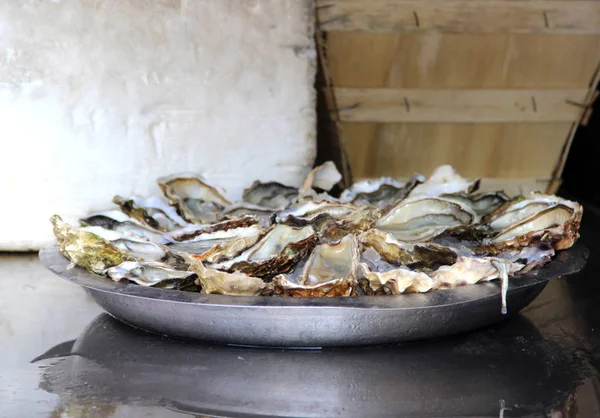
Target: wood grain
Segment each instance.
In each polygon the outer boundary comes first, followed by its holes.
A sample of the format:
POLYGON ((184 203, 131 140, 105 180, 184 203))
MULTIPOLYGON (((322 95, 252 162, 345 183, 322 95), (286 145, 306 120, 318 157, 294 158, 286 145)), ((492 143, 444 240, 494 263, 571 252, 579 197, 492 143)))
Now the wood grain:
POLYGON ((439 165, 450 164, 462 174, 470 177, 539 178, 549 178, 559 158, 561 149, 571 127, 570 123, 524 124, 396 124, 342 123, 342 137, 347 149, 351 151, 349 156, 355 178, 363 178, 384 176, 409 177, 415 173, 428 175, 439 165))
POLYGON ((317 0, 318 18, 323 31, 357 31, 380 32, 435 31, 469 33, 487 33, 491 32, 514 33, 569 33, 600 34, 600 3, 596 1, 580 0, 545 0, 541 1, 519 0, 317 0))
POLYGON ((335 92, 340 120, 346 122, 417 123, 421 122, 462 123, 527 122, 570 122, 579 121, 584 110, 578 105, 585 101, 589 89, 551 90, 527 90, 455 89, 368 89, 336 88, 335 92))
POLYGON ((378 34, 353 32, 339 33, 327 33, 328 60, 330 67, 330 73, 335 87, 374 88, 388 87, 401 88, 529 88, 534 89, 557 88, 587 88, 600 61, 600 36, 568 35, 528 35, 486 34, 479 35, 426 33, 418 34, 378 34))

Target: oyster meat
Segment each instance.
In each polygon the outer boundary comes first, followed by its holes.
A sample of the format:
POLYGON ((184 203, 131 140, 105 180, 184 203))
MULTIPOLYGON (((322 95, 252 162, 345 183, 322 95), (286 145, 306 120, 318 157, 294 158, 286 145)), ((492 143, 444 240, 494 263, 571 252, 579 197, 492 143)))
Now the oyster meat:
POLYGON ((497 249, 515 249, 535 245, 539 243, 547 243, 557 250, 569 249, 579 237, 578 231, 582 216, 583 210, 580 204, 556 197, 539 194, 533 194, 529 197, 516 199, 500 208, 489 216, 487 221, 490 228, 498 232, 495 236, 486 241, 490 246, 497 249))
POLYGON ((255 245, 249 248, 238 256, 226 261, 213 265, 214 268, 229 271, 237 271, 266 279, 270 279, 278 274, 288 272, 313 249, 319 239, 311 226, 296 228, 281 224, 275 226, 255 245))
POLYGON ((185 285, 190 286, 189 281, 184 284, 184 280, 196 275, 194 272, 186 270, 178 270, 164 263, 158 262, 151 262, 127 261, 107 269, 107 276, 117 282, 125 280, 133 282, 139 285, 148 287, 155 286, 172 289, 185 285))
POLYGON ((403 199, 419 184, 424 181, 424 177, 420 175, 415 175, 406 183, 402 183, 390 177, 386 177, 376 180, 366 180, 355 183, 349 188, 344 191, 340 197, 341 202, 358 204, 359 205, 372 205, 382 209, 403 199))
POLYGON ((387 210, 376 223, 375 228, 391 233, 397 240, 409 242, 422 242, 431 240, 445 232, 449 229, 471 224, 475 221, 477 216, 473 210, 460 202, 436 197, 418 196, 406 198, 387 210))
POLYGON ((335 244, 321 244, 316 247, 304 266, 296 284, 283 274, 276 276, 273 280, 275 292, 284 296, 307 297, 317 297, 350 296, 356 292, 356 276, 359 259, 359 244, 354 236, 348 235, 335 244))
POLYGON ((262 209, 278 210, 282 210, 290 206, 293 202, 297 200, 299 192, 297 188, 286 186, 276 182, 269 182, 263 183, 256 180, 251 186, 243 191, 243 201, 249 204, 262 209))

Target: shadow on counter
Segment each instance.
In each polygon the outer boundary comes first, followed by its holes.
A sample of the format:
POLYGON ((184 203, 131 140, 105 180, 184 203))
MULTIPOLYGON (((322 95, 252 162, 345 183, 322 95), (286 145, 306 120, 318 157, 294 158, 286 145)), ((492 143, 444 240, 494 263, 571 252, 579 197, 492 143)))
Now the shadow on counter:
POLYGON ((43 370, 40 388, 60 396, 62 408, 80 411, 86 417, 109 416, 121 405, 133 405, 210 416, 447 416, 543 416, 552 411, 573 410, 573 394, 584 377, 585 369, 571 353, 557 344, 541 338, 535 326, 522 316, 485 330, 434 341, 390 346, 312 350, 281 350, 218 346, 164 338, 135 330, 102 313, 89 325, 76 341, 63 343, 33 361, 50 363, 43 370))

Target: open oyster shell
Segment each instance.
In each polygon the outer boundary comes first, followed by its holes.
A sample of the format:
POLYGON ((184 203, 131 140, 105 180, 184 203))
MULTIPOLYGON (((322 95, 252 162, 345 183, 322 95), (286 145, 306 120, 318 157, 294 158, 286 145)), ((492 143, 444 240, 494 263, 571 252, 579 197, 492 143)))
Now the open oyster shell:
POLYGON ((318 217, 319 215, 326 214, 333 218, 337 218, 340 219, 346 216, 364 210, 360 206, 347 203, 341 203, 333 201, 322 201, 316 202, 308 199, 307 201, 297 204, 286 210, 278 213, 275 218, 275 221, 279 223, 284 222, 290 217, 307 221, 311 221, 318 217))
POLYGON ((256 207, 274 210, 282 210, 286 208, 298 199, 298 189, 293 187, 286 186, 276 182, 271 182, 263 183, 256 180, 251 186, 243 191, 243 201, 256 207))
POLYGON ((424 177, 420 175, 415 175, 406 183, 402 183, 390 177, 385 177, 375 180, 366 180, 355 183, 349 188, 344 191, 340 197, 340 202, 353 203, 359 205, 370 205, 383 209, 389 205, 394 204, 408 196, 408 195, 416 186, 424 181, 424 177))
POLYGON ((127 234, 132 234, 160 244, 165 244, 171 242, 169 235, 144 225, 135 219, 120 211, 117 210, 113 211, 100 212, 92 214, 87 217, 80 220, 80 223, 85 226, 94 226, 109 230, 127 234))
POLYGON ((113 199, 113 203, 118 204, 122 212, 146 226, 158 230, 166 232, 177 228, 186 226, 188 223, 178 214, 176 209, 161 198, 154 196, 147 198, 134 197, 126 198, 117 195, 113 199))
POLYGON ((341 175, 332 161, 329 161, 311 170, 298 192, 299 198, 312 197, 315 193, 312 189, 320 189, 325 191, 329 191, 342 179, 342 175, 341 175))
POLYGON ((471 180, 461 177, 450 165, 445 165, 437 168, 427 180, 413 188, 409 194, 410 197, 422 195, 431 196, 440 196, 445 194, 464 193, 469 194, 475 192, 479 187, 480 179, 471 180))
POLYGON ((434 280, 426 274, 422 272, 413 271, 407 268, 398 268, 382 272, 372 271, 370 267, 364 263, 360 263, 359 267, 361 274, 359 281, 359 285, 365 294, 370 295, 374 295, 387 294, 396 295, 404 293, 423 293, 432 289, 434 285, 434 280))
POLYGON ((366 247, 375 250, 385 262, 398 266, 405 266, 414 269, 435 269, 442 265, 450 265, 456 262, 457 256, 455 251, 447 247, 432 243, 428 243, 412 244, 398 241, 393 235, 377 229, 371 229, 361 234, 359 237, 360 242, 366 247))
POLYGON ((61 217, 57 215, 53 215, 50 219, 60 252, 72 262, 76 265, 82 267, 95 274, 104 274, 108 268, 133 259, 106 240, 93 233, 85 231, 81 231, 62 221, 61 217))
POLYGON ((170 204, 176 206, 181 216, 187 221, 193 223, 205 223, 214 222, 217 218, 217 214, 225 207, 232 203, 225 198, 222 191, 206 183, 202 177, 192 174, 179 174, 160 178, 156 180, 165 197, 169 200, 170 204))
POLYGON ((180 288, 184 286, 189 288, 193 283, 184 280, 192 277, 196 277, 195 273, 187 270, 181 270, 173 268, 167 264, 153 261, 146 262, 134 261, 127 261, 107 269, 106 275, 117 282, 125 280, 130 281, 142 286, 149 287, 156 286, 169 289, 180 288))
POLYGON ((553 196, 535 193, 526 198, 517 198, 493 212, 486 220, 491 229, 498 231, 497 235, 487 241, 489 251, 515 249, 535 245, 539 243, 546 243, 556 250, 569 249, 579 237, 578 231, 581 220, 583 209, 580 204, 553 196))
POLYGON ((436 197, 418 196, 405 199, 387 210, 376 223, 375 228, 391 233, 398 240, 410 242, 418 242, 429 241, 445 232, 449 229, 472 224, 477 218, 476 213, 469 207, 457 201, 436 197))
POLYGON ((484 193, 472 194, 462 193, 442 194, 440 197, 460 202, 469 207, 480 217, 483 217, 490 214, 508 201, 510 199, 502 192, 498 192, 494 193, 484 193))
POLYGON ((303 268, 297 283, 293 282, 290 277, 283 275, 276 276, 273 280, 276 293, 284 296, 305 297, 320 297, 349 296, 356 293, 356 275, 359 259, 359 244, 354 236, 348 235, 337 243, 329 244, 321 244, 316 247, 303 268))
POLYGON ((270 279, 278 274, 287 272, 294 268, 296 264, 308 254, 318 242, 318 238, 312 226, 307 226, 300 228, 294 228, 283 224, 275 226, 255 245, 249 248, 238 256, 212 266, 217 269, 231 271, 237 271, 265 279, 270 279))
POLYGON ((201 292, 208 294, 216 294, 240 296, 250 296, 269 295, 273 293, 273 285, 255 277, 252 277, 246 274, 238 272, 231 273, 222 271, 206 266, 199 260, 193 258, 189 258, 190 270, 198 276, 196 283, 201 286, 201 292))

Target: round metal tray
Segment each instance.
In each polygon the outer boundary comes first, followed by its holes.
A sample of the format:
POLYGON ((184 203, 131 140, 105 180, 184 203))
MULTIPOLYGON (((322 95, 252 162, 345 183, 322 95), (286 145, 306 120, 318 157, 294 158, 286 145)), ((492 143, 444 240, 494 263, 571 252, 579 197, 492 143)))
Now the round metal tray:
POLYGON ((501 314, 500 286, 498 282, 483 283, 449 290, 440 290, 422 294, 407 294, 395 296, 371 296, 340 298, 299 298, 208 295, 196 293, 143 287, 138 285, 117 283, 77 267, 68 269, 69 261, 59 253, 57 246, 53 245, 40 250, 40 258, 43 265, 58 276, 82 286, 107 313, 129 325, 155 333, 176 337, 197 339, 227 344, 281 347, 313 347, 394 343, 444 336, 470 330, 497 322, 518 312, 527 305, 543 290, 548 280, 577 272, 584 267, 588 251, 581 244, 559 253, 555 260, 543 267, 527 274, 511 279, 507 296, 508 315, 501 314))

